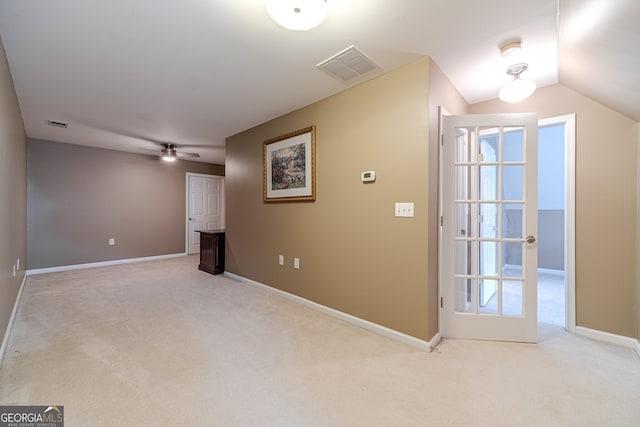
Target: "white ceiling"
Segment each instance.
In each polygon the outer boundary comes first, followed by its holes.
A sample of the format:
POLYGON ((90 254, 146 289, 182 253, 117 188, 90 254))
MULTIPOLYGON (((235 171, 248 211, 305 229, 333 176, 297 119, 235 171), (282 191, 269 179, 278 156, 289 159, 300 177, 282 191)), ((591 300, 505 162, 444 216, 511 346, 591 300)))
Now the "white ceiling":
POLYGON ((328 0, 329 16, 321 26, 309 32, 290 32, 275 25, 265 12, 264 0, 0 0, 0 30, 29 137, 136 152, 158 148, 152 141, 176 143, 187 151, 200 152, 202 161, 224 163, 224 138, 343 90, 349 86, 314 68, 316 64, 349 46, 355 44, 387 72, 422 56, 431 56, 470 104, 495 98, 500 87, 511 79, 504 71, 512 62, 529 62, 529 70, 523 75, 536 81, 539 87, 561 82, 640 122, 640 2, 636 0, 559 0, 526 0, 328 0), (523 50, 519 60, 501 58, 498 47, 507 41, 522 40, 523 50), (69 122, 67 130, 48 126, 47 120, 69 122))

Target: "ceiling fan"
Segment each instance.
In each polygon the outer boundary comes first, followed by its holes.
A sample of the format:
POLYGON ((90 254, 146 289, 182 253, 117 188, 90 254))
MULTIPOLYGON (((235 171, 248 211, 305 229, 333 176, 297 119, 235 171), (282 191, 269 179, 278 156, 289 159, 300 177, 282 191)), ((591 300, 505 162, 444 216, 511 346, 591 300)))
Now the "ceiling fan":
MULTIPOLYGON (((177 158, 186 157, 197 158, 201 156, 197 153, 194 153, 177 151, 177 145, 170 143, 160 143, 161 148, 160 153, 162 160, 170 162, 174 162, 177 158)), ((157 151, 155 150, 151 150, 144 148, 144 150, 151 151, 157 151)))

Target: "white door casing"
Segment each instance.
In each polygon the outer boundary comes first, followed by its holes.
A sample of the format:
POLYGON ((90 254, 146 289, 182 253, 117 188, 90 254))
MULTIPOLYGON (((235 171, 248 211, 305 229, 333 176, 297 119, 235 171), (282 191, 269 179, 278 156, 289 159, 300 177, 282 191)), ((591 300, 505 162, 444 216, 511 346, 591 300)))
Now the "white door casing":
POLYGON ((187 197, 186 228, 186 246, 188 254, 200 253, 200 234, 196 231, 203 230, 223 229, 225 227, 224 220, 224 177, 210 175, 187 173, 187 197))
POLYGON ((494 115, 443 116, 443 139, 441 171, 441 262, 440 266, 441 332, 442 337, 532 342, 537 340, 537 196, 537 116, 533 114, 492 114, 494 115))

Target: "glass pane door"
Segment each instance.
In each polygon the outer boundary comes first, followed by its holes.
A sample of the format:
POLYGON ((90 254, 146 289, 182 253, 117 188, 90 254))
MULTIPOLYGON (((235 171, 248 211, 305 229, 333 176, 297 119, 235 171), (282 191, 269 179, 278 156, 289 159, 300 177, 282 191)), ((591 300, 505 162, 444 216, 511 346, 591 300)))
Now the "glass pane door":
POLYGON ((441 288, 443 312, 457 321, 450 322, 447 317, 443 318, 444 323, 476 322, 475 326, 465 329, 482 331, 482 325, 507 330, 506 334, 493 332, 467 337, 493 339, 535 340, 535 332, 531 334, 531 322, 535 330, 536 317, 535 292, 535 274, 536 268, 535 243, 528 243, 525 237, 529 234, 535 235, 536 208, 535 181, 531 176, 532 168, 535 179, 536 156, 530 153, 537 147, 537 120, 533 114, 525 120, 521 115, 508 121, 499 116, 495 121, 486 116, 457 116, 445 117, 445 137, 443 148, 443 195, 442 200, 443 222, 443 272, 441 288), (526 320, 529 339, 522 339, 522 332, 509 335, 508 331, 526 320), (480 121, 467 120, 451 123, 451 117, 483 117, 480 121))

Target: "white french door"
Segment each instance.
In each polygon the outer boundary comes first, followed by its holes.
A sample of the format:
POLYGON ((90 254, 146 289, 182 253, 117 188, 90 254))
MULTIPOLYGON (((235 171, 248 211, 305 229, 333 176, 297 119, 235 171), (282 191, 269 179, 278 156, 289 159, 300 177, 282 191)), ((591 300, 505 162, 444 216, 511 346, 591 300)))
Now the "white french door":
POLYGON ((537 116, 533 114, 494 114, 490 115, 443 116, 441 223, 441 272, 440 276, 441 314, 441 333, 443 337, 508 341, 537 342, 537 116))
POLYGON ((224 177, 191 173, 187 173, 187 213, 186 236, 187 254, 200 253, 200 230, 224 229, 224 177))

